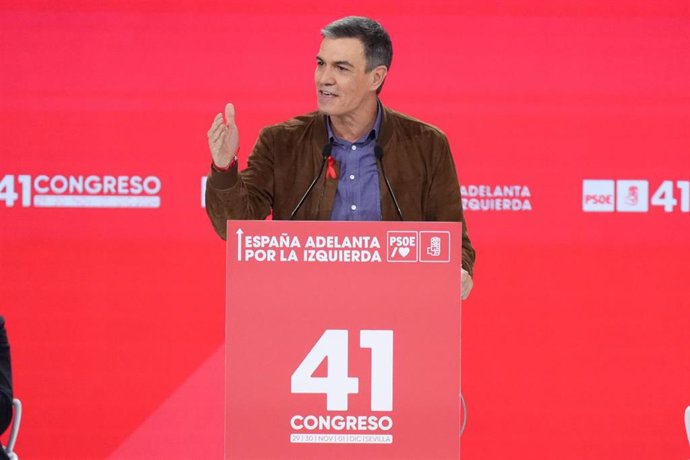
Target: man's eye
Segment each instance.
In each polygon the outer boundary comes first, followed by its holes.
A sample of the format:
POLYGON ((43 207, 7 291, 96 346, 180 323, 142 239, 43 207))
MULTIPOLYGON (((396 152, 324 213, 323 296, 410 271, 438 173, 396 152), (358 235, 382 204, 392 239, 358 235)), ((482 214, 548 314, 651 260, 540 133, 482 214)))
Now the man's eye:
POLYGON ((338 70, 342 71, 346 71, 350 69, 347 68, 342 66, 337 66, 338 70))
POLYGON ((317 61, 317 66, 321 67, 322 66, 324 65, 324 62, 322 61, 317 61))

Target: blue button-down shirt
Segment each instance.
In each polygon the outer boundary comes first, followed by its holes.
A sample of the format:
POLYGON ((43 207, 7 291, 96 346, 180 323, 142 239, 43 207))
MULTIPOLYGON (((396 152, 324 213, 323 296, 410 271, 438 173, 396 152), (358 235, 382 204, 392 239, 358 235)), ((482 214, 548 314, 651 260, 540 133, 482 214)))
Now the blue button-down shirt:
POLYGON ((374 149, 380 128, 382 117, 382 111, 379 103, 376 119, 372 130, 353 143, 337 137, 333 131, 329 119, 327 119, 327 125, 329 140, 333 145, 332 156, 340 165, 340 174, 335 198, 331 215, 331 220, 346 221, 381 221, 379 180, 377 164, 374 149))

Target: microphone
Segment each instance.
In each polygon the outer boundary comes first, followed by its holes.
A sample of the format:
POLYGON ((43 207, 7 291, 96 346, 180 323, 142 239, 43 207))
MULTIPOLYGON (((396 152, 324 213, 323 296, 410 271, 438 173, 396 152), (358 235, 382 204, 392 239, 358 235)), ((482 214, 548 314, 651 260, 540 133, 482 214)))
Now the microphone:
POLYGON ((319 179, 323 174, 327 161, 327 160, 331 155, 333 145, 330 142, 324 146, 322 150, 322 154, 323 160, 318 174, 313 180, 310 184, 306 191, 290 215, 288 220, 293 220, 296 214, 301 207, 319 179))
POLYGON ((404 221, 401 209, 391 186, 388 178, 385 172, 382 160, 383 154, 383 149, 380 145, 376 144, 374 150, 375 156, 380 165, 381 171, 385 181, 386 185, 394 203, 397 213, 401 221, 404 221))

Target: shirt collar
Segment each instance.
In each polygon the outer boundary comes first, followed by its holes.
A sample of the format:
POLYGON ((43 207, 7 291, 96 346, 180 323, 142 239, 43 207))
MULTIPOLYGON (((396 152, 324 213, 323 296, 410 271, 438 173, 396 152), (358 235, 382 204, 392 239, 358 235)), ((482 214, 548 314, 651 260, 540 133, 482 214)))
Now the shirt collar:
MULTIPOLYGON (((383 111, 381 102, 377 98, 377 113, 374 125, 369 133, 364 135, 352 144, 363 143, 378 138, 382 121, 383 111)), ((328 138, 330 143, 339 144, 350 143, 340 138, 333 132, 329 116, 326 116, 326 123, 328 138)))

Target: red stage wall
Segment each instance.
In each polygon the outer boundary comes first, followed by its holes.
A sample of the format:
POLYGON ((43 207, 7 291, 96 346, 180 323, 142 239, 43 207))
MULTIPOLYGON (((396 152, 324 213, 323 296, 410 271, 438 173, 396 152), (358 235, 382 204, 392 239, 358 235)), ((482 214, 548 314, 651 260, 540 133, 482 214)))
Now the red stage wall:
POLYGON ((210 165, 205 131, 228 100, 236 105, 244 164, 261 127, 316 108, 312 75, 322 25, 347 14, 369 15, 381 21, 393 37, 395 56, 382 97, 384 104, 439 126, 449 137, 465 195, 468 226, 478 253, 474 291, 463 307, 463 391, 469 406, 469 422, 461 444, 464 459, 531 458, 535 459, 690 458, 683 414, 690 401, 690 116, 690 8, 687 1, 562 1, 238 2, 2 1, 0 8, 0 311, 6 318, 12 346, 16 393, 26 406, 17 450, 23 458, 209 458, 222 456, 224 304, 224 244, 213 232, 202 207, 202 179, 210 165))

